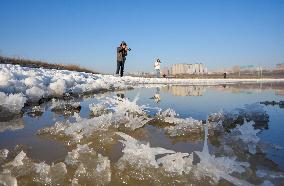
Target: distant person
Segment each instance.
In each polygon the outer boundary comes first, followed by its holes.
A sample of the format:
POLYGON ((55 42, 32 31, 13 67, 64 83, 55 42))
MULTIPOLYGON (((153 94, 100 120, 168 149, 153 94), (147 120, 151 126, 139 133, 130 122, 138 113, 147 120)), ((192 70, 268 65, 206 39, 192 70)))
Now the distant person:
POLYGON ((225 80, 227 76, 227 72, 224 72, 223 76, 224 78, 225 80))
POLYGON ((163 74, 163 78, 166 78, 166 74, 163 74))
POLYGON ((160 59, 157 59, 155 62, 154 67, 156 71, 156 77, 159 78, 160 78, 160 66, 161 62, 160 59))
POLYGON ((120 72, 120 76, 123 77, 124 69, 125 62, 126 60, 127 52, 131 50, 127 45, 126 42, 122 41, 119 47, 117 47, 117 67, 116 74, 118 75, 120 72))

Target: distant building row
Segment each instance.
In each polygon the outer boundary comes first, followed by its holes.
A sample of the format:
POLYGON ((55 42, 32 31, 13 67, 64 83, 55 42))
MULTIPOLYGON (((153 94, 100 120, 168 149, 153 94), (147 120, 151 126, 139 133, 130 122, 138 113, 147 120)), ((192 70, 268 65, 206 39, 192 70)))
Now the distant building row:
POLYGON ((206 74, 208 73, 207 69, 204 64, 200 63, 196 63, 194 64, 173 64, 172 67, 169 68, 165 67, 162 71, 163 74, 170 75, 174 75, 191 74, 206 74))

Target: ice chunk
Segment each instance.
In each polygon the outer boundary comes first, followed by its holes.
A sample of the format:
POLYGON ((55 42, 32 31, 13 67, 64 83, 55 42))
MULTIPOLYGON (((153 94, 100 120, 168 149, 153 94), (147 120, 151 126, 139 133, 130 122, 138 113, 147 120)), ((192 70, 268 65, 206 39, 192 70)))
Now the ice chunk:
POLYGON ((143 108, 145 106, 138 106, 136 102, 137 102, 139 98, 138 94, 134 99, 135 100, 131 101, 126 98, 121 98, 116 96, 112 98, 108 97, 106 98, 105 103, 109 105, 108 109, 112 110, 117 113, 126 113, 126 112, 134 114, 142 115, 146 114, 143 108))
MULTIPOLYGON (((195 137, 203 132, 203 121, 194 119, 192 117, 186 118, 179 118, 177 113, 173 110, 172 109, 168 109, 162 112, 161 113, 161 109, 157 114, 157 118, 162 121, 171 124, 166 126, 165 127, 166 133, 171 137, 189 136, 193 134, 195 135, 195 137)), ((213 121, 208 123, 210 129, 218 130, 222 131, 223 129, 221 123, 210 120, 213 121)))
MULTIPOLYGON (((114 97, 116 98, 111 98, 107 99, 107 103, 103 102, 104 106, 102 107, 108 107, 110 110, 104 114, 89 119, 81 118, 76 112, 74 115, 76 121, 72 123, 69 121, 63 123, 58 121, 54 126, 40 130, 38 134, 47 134, 49 133, 53 135, 61 135, 71 137, 74 141, 79 142, 84 136, 87 137, 91 136, 96 131, 106 131, 110 126, 115 127, 124 127, 131 130, 134 130, 143 126, 151 120, 146 114, 146 112, 139 106, 135 102, 136 99, 132 102, 124 99, 119 101, 121 99, 114 97), (128 107, 127 105, 131 105, 128 107)), ((56 108, 60 105, 58 102, 52 101, 56 108)), ((94 108, 94 104, 89 107, 94 108)))
POLYGON ((54 81, 56 82, 50 83, 49 87, 55 95, 60 96, 62 96, 66 91, 66 84, 64 80, 62 79, 57 79, 59 80, 54 81))
POLYGON ((56 164, 51 166, 43 162, 39 163, 35 163, 34 165, 34 169, 36 174, 36 176, 33 181, 38 182, 45 185, 59 185, 63 184, 65 176, 67 173, 66 165, 62 162, 56 164))
POLYGON ((24 81, 25 85, 29 87, 32 87, 40 85, 42 83, 38 78, 34 77, 27 77, 24 81))
POLYGON ((10 150, 5 149, 1 149, 0 152, 0 159, 6 159, 8 155, 9 151, 10 150))
POLYGON ((170 126, 164 128, 171 137, 178 136, 182 136, 195 132, 199 132, 203 131, 202 121, 196 120, 190 117, 188 118, 178 118, 178 114, 173 110, 172 109, 168 109, 162 112, 160 111, 157 114, 158 119, 159 119, 167 123, 173 124, 175 126, 170 126))
POLYGON ((172 109, 170 108, 166 109, 165 111, 161 112, 161 109, 157 114, 157 116, 162 119, 164 119, 166 122, 173 123, 171 122, 172 120, 170 119, 173 119, 179 115, 172 109), (167 121, 165 120, 169 120, 170 121, 167 121))
POLYGON ((8 72, 6 71, 2 71, 0 74, 0 89, 1 87, 5 88, 9 86, 9 80, 11 80, 13 76, 12 75, 8 70, 8 72))
POLYGON ((171 120, 168 119, 164 121, 175 124, 174 126, 170 126, 165 128, 165 129, 169 135, 173 137, 176 136, 182 136, 193 133, 198 133, 202 131, 203 129, 202 125, 202 121, 196 120, 192 118, 184 118, 186 119, 178 118, 171 118, 171 120))
POLYGON ((118 122, 125 123, 124 126, 131 129, 131 130, 135 130, 135 129, 143 127, 146 123, 150 121, 152 119, 142 116, 135 116, 131 114, 128 114, 128 113, 123 117, 124 122, 121 121, 123 120, 118 120, 118 122))
POLYGON ((205 126, 205 137, 204 144, 202 152, 196 151, 195 153, 199 156, 200 160, 196 167, 195 174, 198 178, 203 177, 201 176, 206 176, 210 177, 216 184, 222 178, 227 180, 231 182, 236 185, 251 185, 245 181, 241 180, 230 175, 230 174, 235 172, 240 173, 241 173, 245 172, 245 168, 249 167, 249 163, 245 162, 238 162, 235 157, 215 157, 214 155, 210 155, 209 153, 207 141, 208 139, 208 127, 206 123, 205 126))
POLYGON ((89 148, 90 147, 86 144, 82 145, 78 144, 76 149, 75 149, 70 152, 68 152, 68 154, 65 159, 65 163, 68 165, 74 165, 78 163, 79 162, 78 158, 79 159, 80 154, 87 153, 93 153, 93 150, 89 148))
POLYGON ((27 159, 26 154, 26 153, 22 151, 14 158, 14 160, 10 162, 8 162, 8 163, 4 165, 4 167, 8 167, 11 166, 15 167, 19 166, 24 165, 23 161, 26 157, 27 159))
MULTIPOLYGON (((32 172, 33 167, 33 163, 32 162, 26 155, 27 154, 22 151, 19 153, 14 158, 14 159, 2 165, 3 170, 2 174, 7 174, 13 176, 17 178, 28 176, 30 176, 32 172)), ((11 154, 13 154, 12 152, 11 154)))
POLYGON ((1 149, 0 152, 0 168, 1 166, 5 161, 8 156, 9 152, 7 149, 1 149))
POLYGON ((38 134, 42 134, 55 135, 62 135, 60 134, 65 132, 64 131, 67 127, 68 125, 66 123, 60 122, 56 122, 54 125, 54 126, 48 128, 44 128, 38 131, 38 134))
POLYGON ((112 123, 112 113, 89 119, 82 118, 76 113, 75 112, 76 122, 72 123, 71 124, 68 120, 65 124, 65 122, 57 122, 54 126, 47 128, 42 129, 37 133, 40 134, 47 134, 63 136, 67 136, 72 138, 74 142, 80 142, 80 140, 84 137, 82 136, 88 137, 94 133, 96 131, 100 131, 98 130, 104 131, 108 129, 108 128, 112 123))
POLYGON ((5 93, 1 92, 0 93, 0 107, 2 107, 13 113, 20 113, 20 112, 27 100, 24 96, 23 94, 12 94, 6 95, 5 93))
POLYGON ((106 104, 102 103, 98 103, 100 104, 90 104, 89 107, 92 112, 94 116, 98 116, 106 112, 106 104))
POLYGON ((260 139, 257 135, 258 131, 259 132, 261 131, 258 129, 254 129, 253 124, 255 123, 252 121, 250 122, 246 122, 242 125, 238 125, 237 127, 231 130, 232 135, 236 134, 235 135, 234 138, 238 140, 238 139, 242 140, 245 144, 247 144, 249 152, 253 154, 257 153, 256 152, 256 145, 259 141, 260 139))
POLYGON ((41 99, 43 96, 44 98, 45 92, 42 88, 35 86, 34 86, 31 88, 26 90, 26 94, 29 98, 29 99, 33 101, 37 101, 41 99))
POLYGON ((50 171, 50 166, 47 164, 43 162, 36 164, 34 166, 35 171, 37 175, 36 179, 35 177, 34 180, 35 182, 39 182, 43 184, 51 184, 51 179, 48 175, 50 171))
POLYGON ((9 175, 1 174, 0 175, 0 185, 3 186, 15 186, 19 185, 17 183, 17 179, 14 177, 9 175))
POLYGON ((111 178, 110 162, 108 158, 96 153, 95 151, 86 144, 84 145, 77 145, 77 148, 68 153, 68 154, 65 159, 66 164, 67 164, 75 168, 76 168, 75 175, 72 181, 73 183, 87 185, 92 184, 101 185, 110 182, 111 178))
POLYGON ((167 171, 172 173, 176 173, 180 175, 182 175, 183 172, 188 173, 189 173, 192 167, 193 155, 194 154, 190 154, 190 157, 188 153, 182 153, 178 152, 178 153, 167 155, 158 159, 157 162, 158 164, 162 164, 162 167, 167 171))
POLYGON ((175 153, 174 151, 165 149, 160 147, 155 147, 151 148, 149 143, 145 144, 144 144, 140 142, 128 135, 121 132, 119 132, 115 133, 124 139, 125 140, 120 140, 124 145, 125 146, 123 150, 124 154, 122 158, 131 164, 138 166, 152 166, 156 168, 158 168, 159 167, 157 162, 155 158, 156 155, 166 154, 170 154, 175 153))
POLYGON ((52 103, 51 107, 50 107, 52 111, 58 114, 69 115, 71 116, 75 114, 73 113, 77 113, 80 112, 81 108, 81 106, 79 102, 76 102, 72 100, 60 100, 52 99, 52 103))

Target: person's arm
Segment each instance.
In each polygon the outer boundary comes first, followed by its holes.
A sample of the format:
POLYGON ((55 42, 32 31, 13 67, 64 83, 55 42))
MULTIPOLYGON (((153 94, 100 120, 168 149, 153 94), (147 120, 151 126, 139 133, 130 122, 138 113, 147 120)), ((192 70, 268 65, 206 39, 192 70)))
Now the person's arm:
POLYGON ((117 50, 118 54, 119 53, 123 52, 124 48, 120 47, 118 47, 117 50))

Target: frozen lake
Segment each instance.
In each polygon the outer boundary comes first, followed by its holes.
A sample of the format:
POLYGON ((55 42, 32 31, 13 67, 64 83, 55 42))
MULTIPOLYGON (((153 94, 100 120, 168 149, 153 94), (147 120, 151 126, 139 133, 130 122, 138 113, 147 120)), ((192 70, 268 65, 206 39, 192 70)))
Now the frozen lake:
MULTIPOLYGON (((92 178, 85 175, 84 171, 67 163, 66 156, 76 149, 76 144, 86 144, 96 152, 110 160, 109 176, 93 173, 99 179, 94 179, 95 183, 101 185, 121 185, 125 183, 139 185, 160 185, 169 184, 184 185, 188 183, 204 185, 219 183, 223 185, 238 184, 260 184, 264 182, 279 185, 284 184, 284 129, 283 125, 284 117, 284 110, 283 105, 260 104, 260 102, 271 101, 284 101, 284 85, 268 83, 264 84, 257 84, 233 84, 209 86, 182 86, 174 85, 145 88, 137 88, 129 90, 86 95, 63 101, 51 101, 38 105, 25 107, 23 115, 10 117, 2 116, 0 124, 0 149, 7 149, 12 153, 16 154, 23 150, 28 158, 35 162, 45 162, 50 165, 54 163, 65 162, 68 170, 63 180, 51 179, 50 183, 70 184, 70 180, 75 183, 88 184, 92 183, 92 178), (110 127, 106 130, 96 129, 91 124, 100 120, 84 121, 92 127, 87 129, 81 126, 80 132, 86 130, 82 135, 76 136, 71 134, 79 131, 78 126, 70 129, 62 135, 60 130, 52 128, 56 122, 70 125, 74 122, 83 123, 82 118, 90 119, 102 115, 102 113, 94 114, 89 105, 102 103, 105 97, 116 98, 126 98, 132 101, 139 95, 137 105, 142 106, 148 116, 143 119, 137 119, 134 123, 145 121, 145 125, 129 129, 124 126, 110 127), (219 175, 212 175, 197 166, 200 159, 206 163, 210 161, 197 153, 192 152, 204 152, 204 133, 206 120, 214 113, 222 116, 216 123, 222 123, 222 129, 208 125, 209 129, 208 142, 209 153, 213 157, 235 157, 238 162, 250 163, 247 165, 242 165, 245 170, 230 174, 243 182, 236 181, 221 172, 219 175), (131 144, 123 144, 122 139, 114 132, 123 132, 138 141, 136 145, 149 143, 151 147, 159 147, 176 152, 193 154, 192 172, 187 171, 185 160, 181 158, 176 158, 168 165, 159 159, 163 153, 156 153, 154 164, 145 158, 150 165, 144 167, 145 161, 139 162, 139 158, 127 162, 127 156, 140 150, 135 146, 131 152, 131 144), (173 109, 182 120, 174 120, 171 124, 161 113, 169 108, 173 109), (246 133, 246 128, 241 135, 234 135, 239 126, 251 125, 255 132, 246 133), (188 123, 196 123, 185 118, 191 118, 200 122, 199 132, 184 125, 188 123), (72 117, 75 112, 81 116, 79 120, 72 117), (166 167, 175 167, 179 170, 164 171, 170 169, 166 167), (172 163, 177 161, 179 165, 172 163), (178 168, 182 164, 183 169, 178 168), (82 176, 78 175, 80 171, 82 176)), ((26 186, 39 175, 32 173, 24 174, 18 173, 17 181, 26 186)), ((90 159, 82 159, 81 165, 88 171, 90 167, 85 166, 90 159)), ((40 184, 46 183, 40 178, 46 176, 53 178, 51 173, 38 178, 36 181, 40 184)), ((221 164, 208 167, 216 172, 221 164)), ((12 160, 15 156, 10 155, 5 162, 12 160)), ((141 157, 146 150, 141 147, 143 152, 136 157, 141 157)), ((108 109, 98 109, 103 112, 108 109)), ((107 166, 103 170, 107 172, 107 166)))

